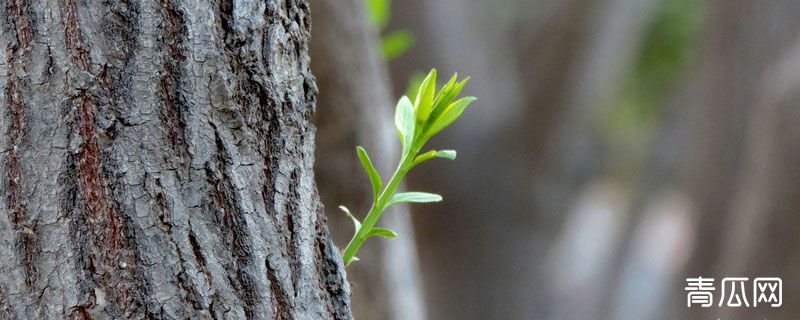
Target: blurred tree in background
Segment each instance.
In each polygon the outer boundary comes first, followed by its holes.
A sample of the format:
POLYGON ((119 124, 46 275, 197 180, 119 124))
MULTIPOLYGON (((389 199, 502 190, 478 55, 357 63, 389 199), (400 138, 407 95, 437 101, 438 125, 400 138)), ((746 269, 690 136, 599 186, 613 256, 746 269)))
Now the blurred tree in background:
MULTIPOLYGON (((355 145, 362 145, 368 150, 377 170, 385 175, 395 169, 390 165, 399 159, 399 143, 393 130, 394 95, 390 93, 390 85, 377 26, 388 21, 389 7, 379 8, 384 1, 371 1, 374 13, 365 11, 364 0, 311 0, 314 23, 314 35, 311 42, 312 67, 320 90, 318 111, 316 116, 318 128, 317 149, 317 177, 321 197, 331 218, 333 239, 343 249, 352 234, 352 221, 335 208, 345 203, 352 212, 367 212, 371 201, 371 191, 355 152, 355 145)), ((358 319, 388 319, 411 320, 424 318, 424 307, 413 230, 406 205, 396 205, 388 210, 381 222, 402 236, 390 241, 372 241, 364 245, 358 256, 366 258, 348 268, 348 278, 352 285, 353 311, 358 319)))
MULTIPOLYGON (((433 142, 460 150, 458 160, 448 165, 432 163, 411 177, 410 183, 439 191, 448 200, 437 206, 415 208, 413 216, 418 255, 428 319, 579 319, 790 318, 800 307, 790 299, 779 309, 686 309, 684 288, 686 277, 783 277, 785 293, 800 290, 800 283, 790 277, 800 271, 799 217, 800 199, 800 110, 797 106, 800 79, 800 4, 790 0, 755 3, 743 0, 726 1, 656 0, 543 1, 523 0, 418 0, 392 2, 389 22, 372 27, 372 51, 381 52, 378 30, 407 30, 414 35, 414 46, 388 63, 391 86, 383 92, 393 98, 405 91, 413 72, 435 66, 443 73, 457 72, 474 78, 467 93, 481 98, 460 123, 433 142)), ((323 165, 357 171, 349 143, 345 162, 323 165)), ((329 15, 324 6, 316 6, 313 15, 329 15)), ((339 68, 341 78, 360 67, 339 68)), ((361 84, 369 88, 389 85, 384 81, 361 84)))

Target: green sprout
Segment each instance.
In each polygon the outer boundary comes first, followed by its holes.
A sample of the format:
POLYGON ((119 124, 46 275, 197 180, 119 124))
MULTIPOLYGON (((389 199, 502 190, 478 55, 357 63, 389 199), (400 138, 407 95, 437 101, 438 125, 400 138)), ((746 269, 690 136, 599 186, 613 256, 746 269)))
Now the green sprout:
POLYGON ((395 114, 395 125, 402 144, 402 151, 399 163, 389 182, 384 186, 380 176, 373 165, 365 149, 360 146, 356 148, 358 157, 371 182, 373 194, 373 202, 363 222, 359 221, 345 206, 338 207, 351 218, 355 226, 355 233, 342 254, 345 266, 356 260, 356 253, 368 238, 375 236, 395 238, 398 234, 386 228, 375 227, 376 223, 385 209, 395 204, 406 202, 421 203, 442 201, 441 195, 423 192, 406 192, 394 193, 397 187, 408 172, 417 165, 434 158, 455 159, 457 153, 453 150, 433 150, 420 154, 420 150, 429 139, 453 123, 463 112, 470 103, 477 100, 473 97, 466 97, 456 100, 457 96, 470 78, 457 82, 457 74, 452 77, 436 95, 436 71, 434 68, 422 82, 413 103, 407 96, 403 96, 397 104, 395 114))

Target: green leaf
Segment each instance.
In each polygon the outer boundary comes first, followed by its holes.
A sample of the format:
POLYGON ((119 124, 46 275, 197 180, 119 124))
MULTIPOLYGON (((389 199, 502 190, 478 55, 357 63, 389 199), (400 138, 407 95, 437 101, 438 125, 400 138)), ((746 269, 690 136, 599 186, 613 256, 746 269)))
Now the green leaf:
POLYGON ((432 69, 421 85, 414 104, 418 122, 420 124, 424 124, 430 114, 436 87, 436 69, 432 69))
POLYGON ((454 87, 457 83, 456 84, 457 77, 457 73, 455 73, 450 79, 440 90, 433 102, 432 106, 432 110, 436 108, 441 102, 443 98, 451 93, 454 87))
POLYGON ((448 160, 453 160, 456 158, 456 154, 457 154, 455 150, 441 150, 436 152, 436 157, 441 158, 450 159, 448 160))
POLYGON ((420 155, 416 157, 411 166, 415 166, 433 158, 443 158, 453 160, 456 156, 456 151, 452 150, 439 150, 441 151, 432 150, 420 155))
POLYGON ((361 223, 349 210, 349 209, 342 205, 340 205, 339 208, 341 210, 349 217, 350 217, 354 225, 355 230, 356 234, 360 229, 361 227, 361 223))
POLYGON ((393 195, 387 203, 386 208, 394 204, 406 202, 419 203, 439 202, 443 199, 440 195, 424 192, 401 192, 393 195))
POLYGON ((401 30, 390 33, 382 39, 382 47, 383 55, 386 60, 393 60, 407 51, 414 43, 414 38, 412 34, 405 30, 401 30))
POLYGON ((467 77, 460 82, 451 84, 453 86, 446 86, 439 94, 434 102, 431 114, 429 118, 436 119, 445 111, 446 107, 450 105, 470 79, 471 78, 467 77))
POLYGON ((416 101, 416 96, 421 85, 426 75, 423 72, 415 71, 409 78, 406 90, 406 94, 412 101, 416 101))
POLYGON ((372 163, 366 151, 363 147, 359 146, 357 148, 357 154, 362 166, 367 174, 371 183, 374 198, 377 199, 382 188, 382 182, 379 174, 372 163))
POLYGON ((390 9, 391 5, 390 0, 365 0, 365 4, 367 16, 368 19, 378 31, 382 30, 388 22, 390 14, 390 9))
POLYGON ((367 237, 376 236, 378 236, 386 238, 396 238, 397 234, 393 231, 389 229, 383 228, 373 228, 367 235, 367 237))
POLYGON ((470 103, 476 100, 474 97, 465 97, 453 103, 445 109, 439 117, 434 119, 432 124, 429 129, 425 134, 425 139, 429 138, 436 134, 442 130, 447 127, 459 117, 470 103))
POLYGON ((403 96, 399 101, 396 107, 395 116, 395 123, 403 148, 403 155, 406 155, 409 151, 414 140, 415 120, 414 112, 412 104, 408 97, 403 96))
POLYGON ((425 153, 417 156, 412 163, 412 166, 415 166, 419 164, 435 157, 437 152, 434 150, 425 153))

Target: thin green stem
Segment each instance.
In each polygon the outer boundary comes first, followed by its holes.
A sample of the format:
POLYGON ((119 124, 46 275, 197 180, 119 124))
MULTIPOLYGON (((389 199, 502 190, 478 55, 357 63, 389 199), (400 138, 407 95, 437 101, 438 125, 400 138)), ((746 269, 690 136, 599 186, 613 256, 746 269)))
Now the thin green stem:
POLYGON ((369 233, 374 227, 384 210, 386 205, 391 198, 399 184, 410 169, 414 159, 418 151, 413 150, 408 154, 403 156, 399 164, 388 183, 382 191, 377 199, 375 199, 367 215, 358 230, 348 244, 343 253, 343 260, 346 267, 355 259, 355 255, 367 238, 369 233))
POLYGON ((357 147, 357 155, 369 178, 375 195, 371 206, 362 223, 345 208, 341 209, 353 220, 357 230, 343 252, 344 265, 348 265, 356 259, 356 254, 366 239, 372 236, 397 237, 390 229, 376 228, 375 225, 386 208, 395 202, 411 202, 420 203, 441 201, 441 196, 424 192, 411 192, 395 194, 397 188, 404 177, 414 166, 433 158, 455 159, 455 151, 451 150, 431 151, 420 156, 419 151, 429 138, 448 126, 459 117, 469 103, 475 100, 472 96, 453 101, 466 83, 467 79, 457 83, 455 74, 437 95, 436 92, 436 71, 434 68, 420 85, 414 103, 405 95, 396 104, 394 121, 398 135, 403 145, 402 154, 397 167, 388 183, 383 187, 379 175, 364 149, 357 147))

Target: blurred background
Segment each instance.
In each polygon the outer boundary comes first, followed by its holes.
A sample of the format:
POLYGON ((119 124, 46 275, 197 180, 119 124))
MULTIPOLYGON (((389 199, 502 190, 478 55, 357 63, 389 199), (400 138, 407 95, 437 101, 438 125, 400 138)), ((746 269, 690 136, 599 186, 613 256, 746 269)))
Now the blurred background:
POLYGON ((459 150, 456 161, 434 160, 412 171, 406 188, 443 194, 442 204, 403 206, 383 216, 382 222, 401 234, 398 239, 369 241, 358 255, 363 259, 347 269, 352 284, 354 311, 359 319, 794 319, 800 311, 800 235, 800 2, 793 0, 595 0, 312 0, 312 67, 319 83, 316 177, 336 243, 344 247, 353 231, 349 220, 334 208, 343 203, 363 217, 369 203, 369 184, 357 161, 354 145, 365 145, 385 178, 397 162, 398 143, 392 128, 393 103, 434 66, 443 79, 454 72, 473 77, 464 93, 478 97, 459 121, 431 141, 431 147, 459 150), (777 308, 686 307, 686 277, 716 277, 718 291, 722 277, 782 277, 784 306, 777 308))

